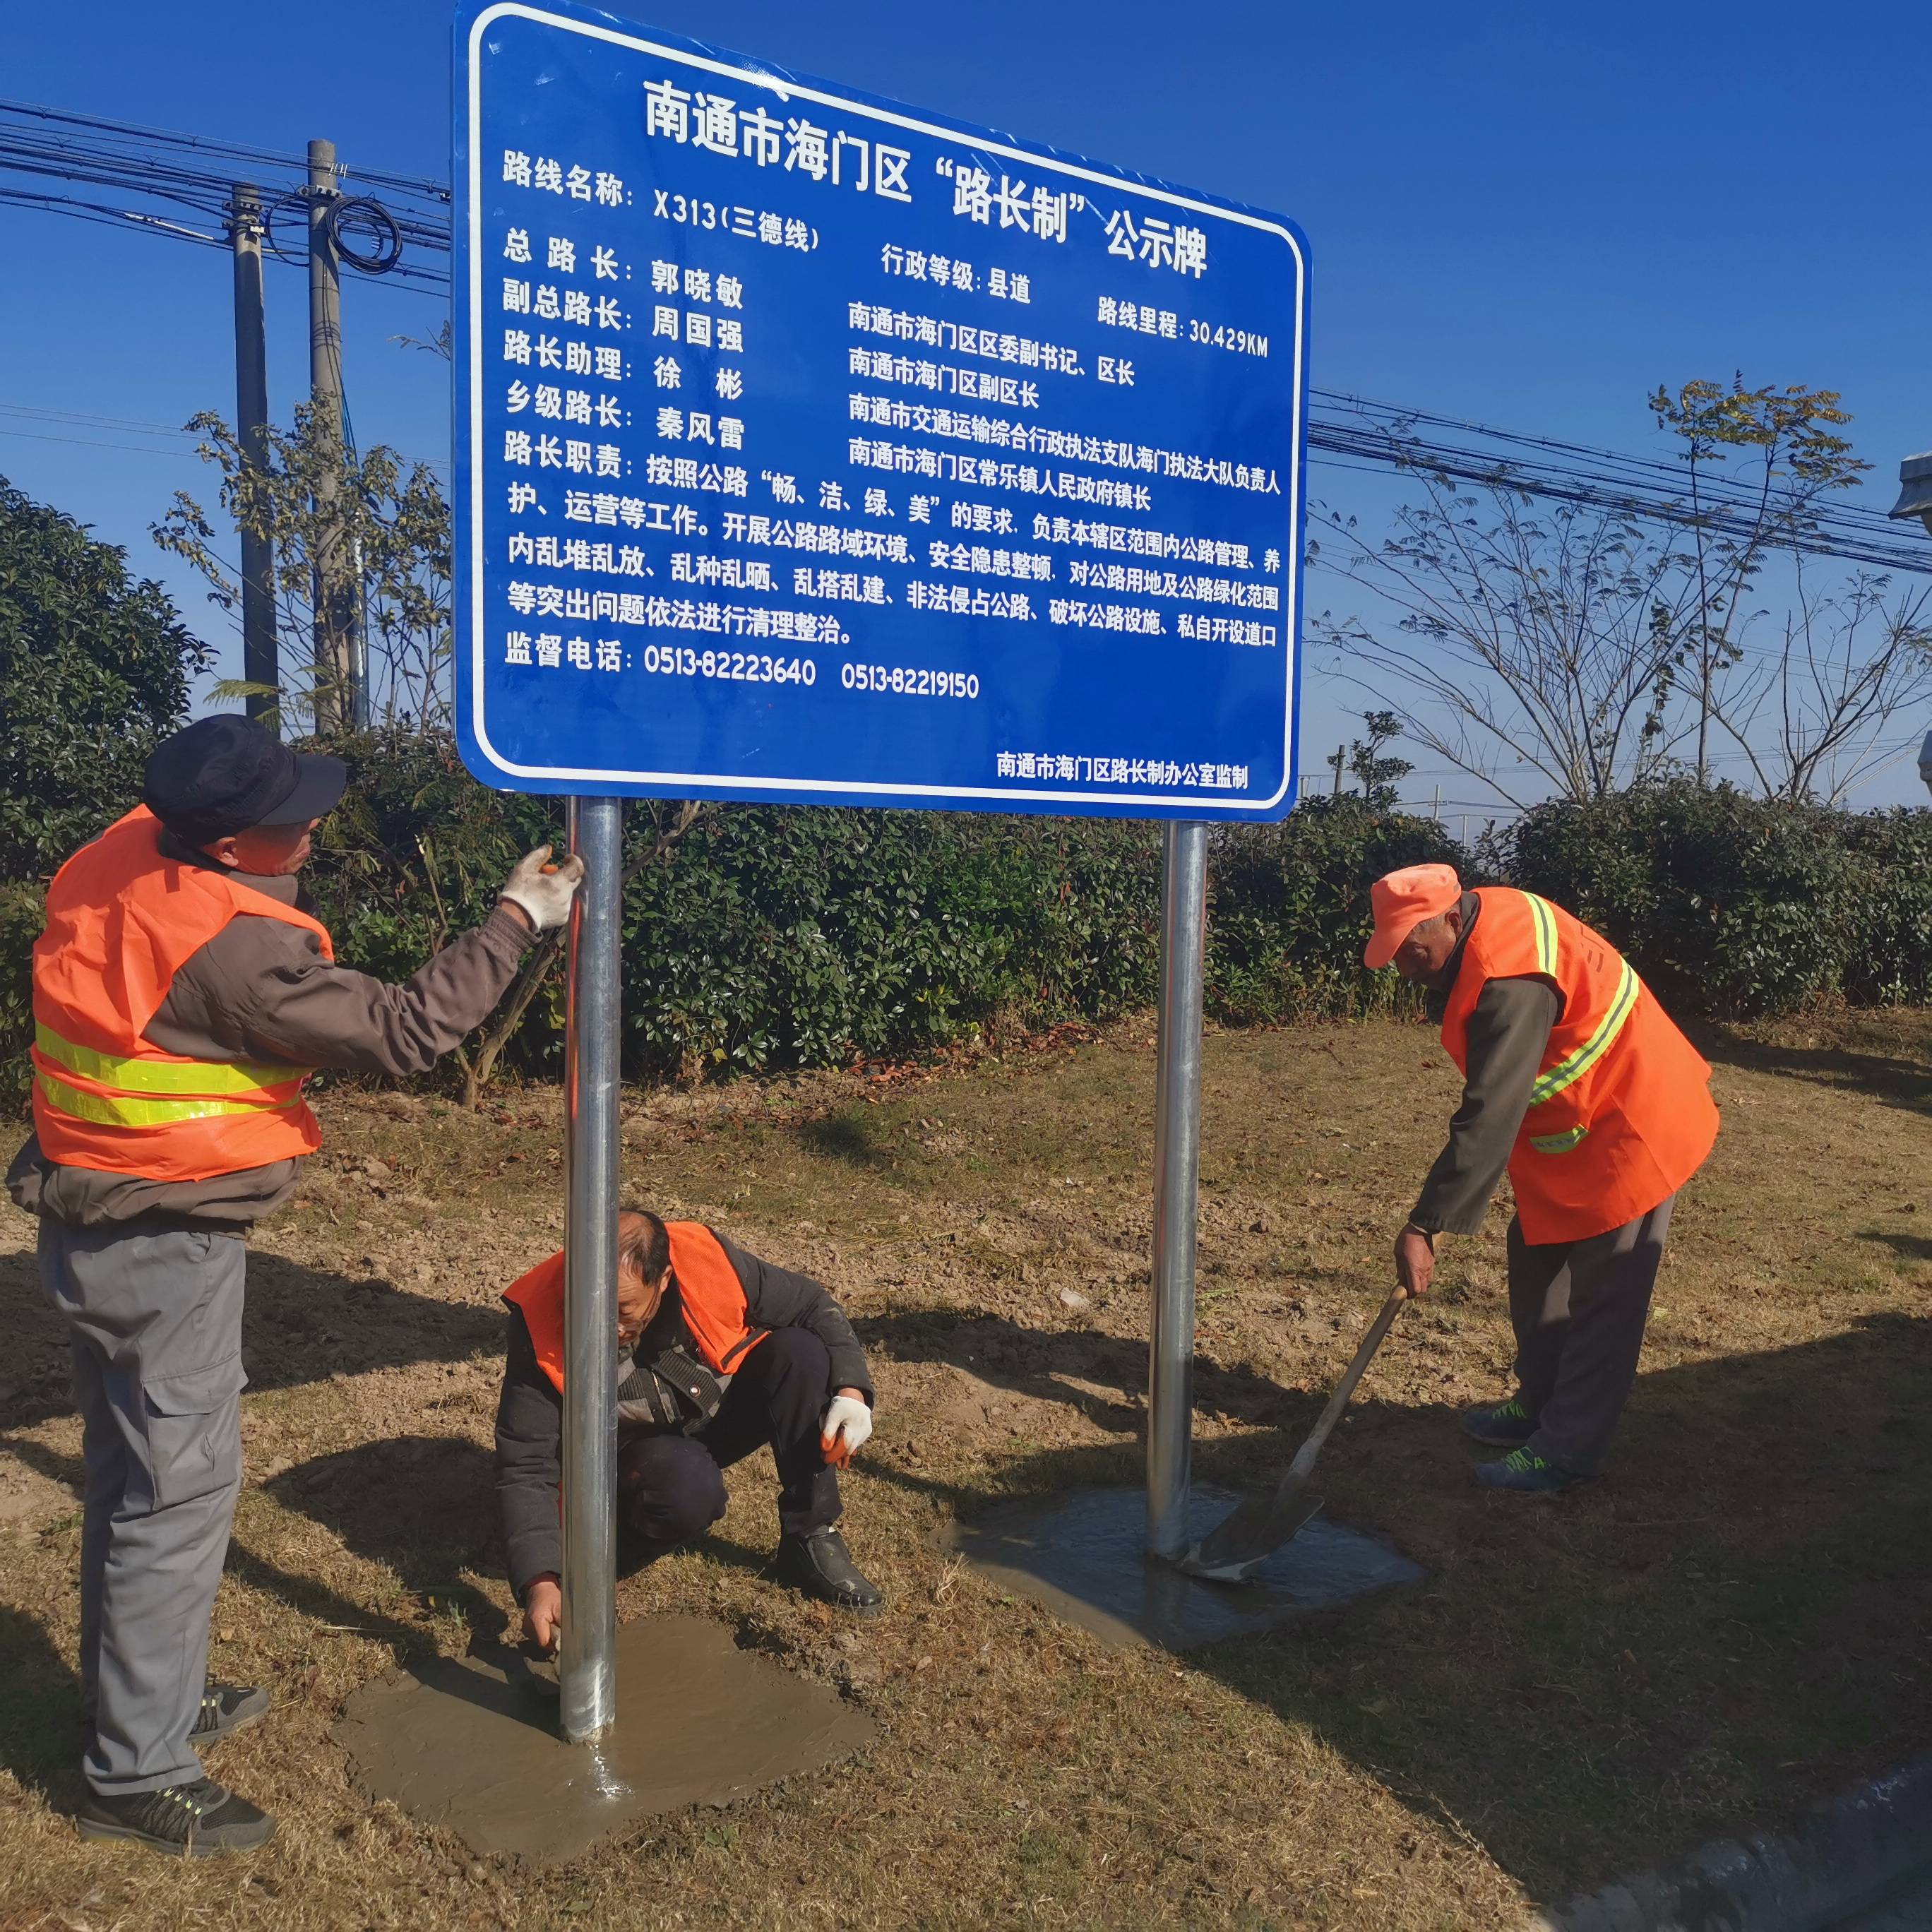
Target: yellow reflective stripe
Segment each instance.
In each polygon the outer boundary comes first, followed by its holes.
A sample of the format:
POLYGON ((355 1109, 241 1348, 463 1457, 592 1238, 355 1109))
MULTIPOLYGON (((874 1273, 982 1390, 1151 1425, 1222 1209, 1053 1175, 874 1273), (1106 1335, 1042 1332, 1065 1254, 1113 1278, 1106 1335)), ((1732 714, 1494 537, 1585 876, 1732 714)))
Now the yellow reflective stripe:
POLYGON ((1587 1126, 1579 1125, 1564 1132, 1531 1138, 1530 1146, 1538 1153, 1552 1154, 1562 1154, 1572 1150, 1583 1140, 1588 1131, 1587 1126))
POLYGON ((1532 1107, 1551 1100, 1589 1070, 1610 1048, 1630 1014, 1640 989, 1640 982, 1628 962, 1624 962, 1619 986, 1609 1012, 1589 1040, 1538 1079, 1532 1090, 1530 1104, 1532 1107))
POLYGON ((76 1119, 110 1126, 142 1127, 164 1126, 219 1116, 260 1114, 288 1109, 301 1103, 296 1098, 267 1106, 248 1102, 216 1100, 156 1100, 124 1099, 81 1092, 42 1072, 36 1078, 45 1101, 60 1112, 76 1119))
POLYGON ((1553 911, 1549 903, 1534 893, 1524 892, 1532 913, 1538 956, 1538 971, 1546 976, 1556 977, 1558 962, 1557 930, 1553 911))
POLYGON ((244 1061, 171 1063, 100 1053, 68 1041, 43 1024, 37 1024, 35 1043, 41 1054, 73 1073, 124 1092, 186 1094, 201 1096, 254 1094, 303 1078, 309 1070, 244 1061))

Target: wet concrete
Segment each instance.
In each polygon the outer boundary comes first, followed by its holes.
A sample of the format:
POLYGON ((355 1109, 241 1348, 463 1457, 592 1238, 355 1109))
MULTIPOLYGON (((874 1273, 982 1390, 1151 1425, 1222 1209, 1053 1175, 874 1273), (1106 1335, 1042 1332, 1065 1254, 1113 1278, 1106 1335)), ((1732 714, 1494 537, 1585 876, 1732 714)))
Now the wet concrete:
MULTIPOLYGON (((953 1541, 975 1568, 1114 1644, 1146 1642, 1176 1651, 1263 1630, 1294 1617, 1332 1607, 1393 1586, 1418 1581, 1425 1572, 1376 1538, 1315 1517, 1246 1583, 1229 1586, 1194 1580, 1144 1556, 1145 1494, 1137 1489, 1077 1491, 1052 1502, 1007 1504, 956 1526, 953 1541)), ((1221 1520, 1237 1499, 1223 1491, 1198 1490, 1190 1499, 1190 1535, 1196 1540, 1221 1520)))
POLYGON ((456 1833, 476 1854, 507 1853, 541 1866, 570 1862, 603 1838, 654 1816, 698 1804, 719 1805, 798 1772, 820 1770, 861 1747, 873 1735, 873 1723, 830 1690, 736 1646, 728 1628, 706 1618, 657 1616, 621 1624, 615 1642, 618 1720, 595 1744, 568 1746, 556 1733, 557 1704, 528 1684, 514 1656, 441 1660, 370 1683, 351 1697, 334 1735, 350 1754, 361 1790, 456 1833))

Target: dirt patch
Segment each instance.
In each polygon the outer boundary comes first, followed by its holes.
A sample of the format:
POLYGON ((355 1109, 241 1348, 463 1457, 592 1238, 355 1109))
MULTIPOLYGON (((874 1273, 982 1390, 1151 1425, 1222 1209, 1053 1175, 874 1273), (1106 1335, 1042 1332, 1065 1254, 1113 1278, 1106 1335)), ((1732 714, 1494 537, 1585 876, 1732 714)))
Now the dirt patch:
MULTIPOLYGON (((679 1812, 537 1881, 356 1790, 332 1730, 351 1696, 402 1662, 464 1656, 512 1628, 489 1487, 502 1286, 560 1238, 558 1102, 532 1090, 478 1118, 430 1102, 326 1097, 328 1150, 251 1256, 244 1418, 249 1474, 215 1622, 214 1670, 274 1690, 269 1721, 210 1754, 210 1766, 283 1820, 266 1856, 177 1872, 74 1837, 78 1430, 65 1399, 65 1342, 35 1286, 29 1223, 0 1216, 0 1314, 10 1340, 0 1460, 39 1499, 0 1549, 0 1922, 52 1912, 104 1926, 450 1928, 508 1925, 954 1927, 1480 1928, 1752 1821, 1774 1822, 1922 1750, 1932 1730, 1932 1017, 1714 1041, 1724 1136, 1677 1213, 1642 1378, 1604 1481, 1548 1504, 1477 1493, 1455 1413, 1508 1388, 1500 1208, 1480 1239, 1451 1244, 1435 1294, 1404 1316, 1322 1459, 1322 1486, 1337 1520, 1384 1533, 1430 1573, 1414 1588, 1175 1661, 1106 1647, 944 1554, 935 1532, 1006 1501, 1135 1480, 1145 1369, 1153 1064, 1144 1022, 1052 1052, 628 1105, 625 1171, 634 1198, 706 1220, 837 1288, 873 1357, 879 1427, 848 1489, 847 1535, 890 1599, 883 1617, 854 1629, 763 1575, 776 1529, 768 1465, 731 1472, 732 1512, 703 1546, 622 1580, 620 1614, 696 1616, 874 1718, 879 1736, 860 1762, 711 1810, 679 1812)), ((1240 1487, 1274 1468, 1306 1430, 1382 1294, 1390 1242, 1455 1102, 1455 1078, 1426 1033, 1385 1026, 1210 1036, 1206 1056, 1197 1466, 1203 1480, 1240 1487)))

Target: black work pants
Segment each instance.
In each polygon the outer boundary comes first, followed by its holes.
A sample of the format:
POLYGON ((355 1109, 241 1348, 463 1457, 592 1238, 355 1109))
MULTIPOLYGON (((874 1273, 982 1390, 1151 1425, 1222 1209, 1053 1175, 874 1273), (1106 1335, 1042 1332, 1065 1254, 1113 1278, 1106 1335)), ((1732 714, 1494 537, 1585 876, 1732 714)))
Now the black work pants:
POLYGON ((1512 1220, 1508 1234, 1508 1286, 1521 1401, 1538 1426, 1526 1448, 1569 1474, 1588 1476, 1600 1472, 1609 1443, 1634 1383, 1649 1307, 1674 1203, 1673 1195, 1639 1218, 1599 1235, 1570 1243, 1531 1244, 1524 1239, 1520 1220, 1512 1220))
POLYGON ((800 1534, 836 1522, 842 1511, 836 1472, 825 1463, 820 1447, 820 1422, 831 1394, 831 1358, 824 1342, 808 1329, 776 1328, 742 1357, 717 1414, 697 1434, 656 1433, 631 1438, 621 1444, 617 1460, 620 1518, 657 1552, 697 1538, 725 1514, 728 1498, 722 1471, 769 1444, 779 1482, 778 1514, 782 1530, 800 1534))

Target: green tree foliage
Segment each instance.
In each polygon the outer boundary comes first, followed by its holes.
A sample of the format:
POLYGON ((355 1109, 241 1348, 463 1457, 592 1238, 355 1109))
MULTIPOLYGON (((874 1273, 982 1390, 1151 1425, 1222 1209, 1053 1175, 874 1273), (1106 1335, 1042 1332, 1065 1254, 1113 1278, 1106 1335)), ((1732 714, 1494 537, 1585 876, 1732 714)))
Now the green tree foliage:
POLYGON ((44 882, 61 862, 136 801, 146 760, 154 742, 184 720, 192 675, 206 664, 206 650, 185 628, 158 585, 130 576, 123 550, 94 539, 74 519, 35 502, 0 478, 0 1099, 24 1092, 18 1069, 32 1028, 27 957, 40 928, 44 882))
MULTIPOLYGON (((197 452, 219 470, 219 502, 225 520, 272 540, 280 684, 260 692, 238 682, 223 686, 217 694, 232 700, 256 694, 271 698, 279 719, 334 733, 347 723, 349 661, 338 652, 316 655, 317 586, 344 637, 359 616, 368 646, 368 719, 434 731, 449 723, 451 523, 448 507, 433 471, 379 445, 359 454, 346 446, 327 421, 302 405, 292 430, 267 429, 262 464, 248 464, 234 432, 218 415, 200 414, 188 425, 204 437, 197 452)), ((226 612, 240 612, 239 566, 223 554, 225 539, 195 497, 181 491, 153 532, 160 548, 189 562, 210 586, 210 598, 226 612)))
POLYGON ((131 577, 123 550, 97 540, 70 516, 35 502, 0 478, 0 692, 4 692, 5 724, 0 733, 0 880, 17 883, 40 879, 136 800, 146 760, 154 742, 185 718, 191 676, 208 663, 206 649, 188 632, 158 585, 131 577))

